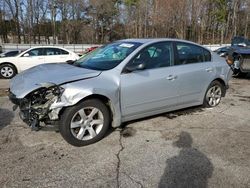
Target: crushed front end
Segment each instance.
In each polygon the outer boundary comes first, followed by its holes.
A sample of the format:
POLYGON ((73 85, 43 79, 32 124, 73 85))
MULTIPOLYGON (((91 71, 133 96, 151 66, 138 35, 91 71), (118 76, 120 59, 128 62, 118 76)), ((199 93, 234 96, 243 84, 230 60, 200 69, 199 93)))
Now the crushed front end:
POLYGON ((10 91, 9 95, 9 99, 15 104, 12 110, 16 110, 18 106, 20 110, 19 114, 21 119, 34 130, 39 130, 40 128, 40 122, 51 122, 51 118, 49 117, 50 111, 51 113, 50 107, 52 104, 59 101, 61 96, 63 92, 63 88, 57 85, 53 84, 47 85, 49 84, 42 86, 34 91, 33 91, 27 95, 23 98, 18 98, 10 91))

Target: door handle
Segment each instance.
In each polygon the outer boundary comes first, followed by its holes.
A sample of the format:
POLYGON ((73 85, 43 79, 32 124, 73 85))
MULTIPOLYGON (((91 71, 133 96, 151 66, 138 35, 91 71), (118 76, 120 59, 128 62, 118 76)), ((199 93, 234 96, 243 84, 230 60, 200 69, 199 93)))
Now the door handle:
POLYGON ((177 76, 170 75, 165 79, 169 80, 173 80, 177 79, 177 76))
POLYGON ((207 72, 212 72, 213 70, 214 69, 210 67, 205 69, 207 72))

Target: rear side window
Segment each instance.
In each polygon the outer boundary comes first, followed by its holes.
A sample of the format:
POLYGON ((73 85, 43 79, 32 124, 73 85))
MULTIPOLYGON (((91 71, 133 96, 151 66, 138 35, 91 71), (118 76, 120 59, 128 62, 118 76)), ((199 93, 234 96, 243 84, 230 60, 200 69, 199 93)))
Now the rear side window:
POLYGON ((53 48, 46 48, 46 54, 47 56, 52 55, 61 55, 61 49, 53 48))
POLYGON ((52 55, 67 55, 70 53, 66 51, 58 48, 46 48, 46 54, 47 56, 52 55))
POLYGON ((64 55, 68 55, 70 53, 66 51, 61 49, 61 54, 64 55))
POLYGON ((211 61, 211 54, 208 50, 204 49, 203 48, 204 58, 205 63, 206 62, 211 61))
POLYGON ((198 63, 202 62, 211 61, 211 55, 209 51, 203 48, 202 47, 187 43, 179 42, 176 43, 178 58, 178 64, 187 64, 198 63))

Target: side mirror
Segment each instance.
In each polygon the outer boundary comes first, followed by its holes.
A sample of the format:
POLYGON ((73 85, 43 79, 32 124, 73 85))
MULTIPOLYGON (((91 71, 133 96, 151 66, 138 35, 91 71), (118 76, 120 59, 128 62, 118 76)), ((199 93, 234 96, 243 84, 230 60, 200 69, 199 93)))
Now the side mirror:
POLYGON ((136 68, 136 70, 144 70, 146 67, 145 63, 140 63, 136 68))
POLYGON ((145 63, 141 63, 134 65, 130 65, 126 66, 127 73, 128 72, 132 72, 138 70, 144 70, 146 67, 145 63))
POLYGON ((27 53, 26 53, 22 56, 24 57, 28 57, 31 56, 27 53))

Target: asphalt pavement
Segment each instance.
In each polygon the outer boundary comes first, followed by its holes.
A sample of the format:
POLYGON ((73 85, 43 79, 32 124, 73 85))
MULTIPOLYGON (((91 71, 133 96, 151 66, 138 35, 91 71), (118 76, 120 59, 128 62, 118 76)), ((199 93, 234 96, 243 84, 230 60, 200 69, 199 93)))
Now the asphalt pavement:
POLYGON ((9 87, 9 80, 7 79, 0 79, 0 89, 5 89, 9 87))
POLYGON ((195 107, 168 113, 161 114, 156 116, 127 123, 121 127, 111 131, 101 142, 84 147, 74 147, 66 143, 55 128, 48 126, 37 132, 32 131, 18 118, 18 111, 14 112, 10 110, 12 106, 7 97, 0 97, 0 187, 109 187, 119 187, 123 188, 144 187, 154 188, 159 187, 180 187, 200 188, 213 187, 228 188, 232 187, 243 188, 250 187, 250 115, 250 78, 245 79, 232 79, 228 93, 219 106, 214 108, 207 108, 195 107))

